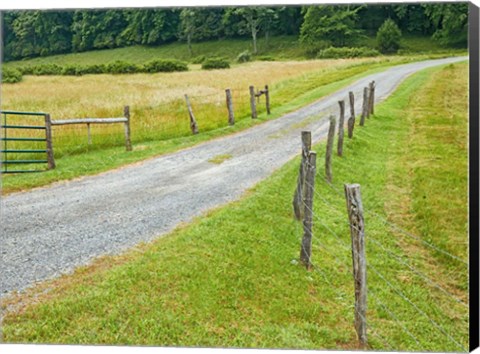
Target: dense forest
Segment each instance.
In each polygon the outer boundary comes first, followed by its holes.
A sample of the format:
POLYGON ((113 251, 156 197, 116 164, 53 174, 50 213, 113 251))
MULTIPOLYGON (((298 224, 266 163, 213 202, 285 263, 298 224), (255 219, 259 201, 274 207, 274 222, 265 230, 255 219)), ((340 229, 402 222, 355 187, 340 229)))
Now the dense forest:
POLYGON ((267 39, 275 35, 297 35, 306 46, 340 46, 352 45, 358 36, 374 35, 387 19, 393 20, 403 34, 430 36, 441 43, 453 46, 465 46, 467 42, 468 3, 442 4, 417 4, 365 5, 360 4, 344 5, 291 6, 273 7, 229 7, 142 9, 79 10, 71 11, 3 11, 3 60, 7 61, 58 54, 137 45, 155 46, 179 40, 184 41, 190 46, 192 42, 217 39, 247 37, 252 39, 254 54, 258 35, 267 39))

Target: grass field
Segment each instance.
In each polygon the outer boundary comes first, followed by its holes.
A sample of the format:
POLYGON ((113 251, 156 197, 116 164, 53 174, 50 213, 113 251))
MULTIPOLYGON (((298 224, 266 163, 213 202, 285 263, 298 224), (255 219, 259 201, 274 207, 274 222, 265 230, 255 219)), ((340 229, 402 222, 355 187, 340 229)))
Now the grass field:
POLYGON ((102 258, 70 275, 42 285, 28 293, 2 303, 11 309, 4 319, 3 330, 5 342, 190 346, 326 349, 357 349, 357 343, 353 323, 353 307, 354 299, 348 224, 341 190, 343 183, 360 183, 366 216, 369 344, 375 350, 465 351, 468 343, 468 308, 453 297, 468 304, 467 253, 467 120, 468 66, 464 63, 429 69, 409 77, 389 99, 376 107, 376 115, 368 120, 365 127, 356 127, 353 140, 347 139, 343 158, 334 157, 334 182, 330 188, 323 180, 324 144, 318 145, 318 175, 316 181, 313 258, 316 268, 308 273, 298 262, 302 226, 292 218, 291 202, 296 182, 299 159, 294 159, 246 194, 242 200, 220 208, 152 243, 141 245, 120 256, 102 258), (383 222, 383 218, 458 258, 460 262, 436 251, 383 222), (427 282, 419 274, 427 275, 431 282, 427 282))
MULTIPOLYGON (((5 175, 3 179, 3 193, 43 185, 50 182, 99 172, 196 143, 218 135, 226 134, 256 124, 250 117, 250 108, 248 86, 253 83, 258 89, 269 83, 271 95, 272 116, 266 116, 263 97, 258 105, 259 121, 272 119, 313 101, 361 77, 392 65, 413 60, 419 57, 400 58, 392 58, 306 61, 298 62, 250 63, 227 70, 205 71, 165 74, 107 75, 90 75, 82 77, 27 77, 23 83, 2 85, 3 109, 26 111, 46 111, 55 119, 90 117, 117 117, 123 115, 123 105, 130 104, 133 152, 125 154, 123 125, 92 125, 92 145, 88 144, 87 127, 83 125, 56 126, 53 130, 54 153, 58 168, 52 171, 35 175, 5 175), (187 108, 183 96, 186 92, 189 96, 199 126, 200 136, 191 137, 187 108), (236 124, 234 128, 228 126, 224 90, 227 86, 232 89, 236 124)), ((16 118, 9 116, 9 123, 33 124, 40 118, 16 118)), ((43 143, 22 144, 9 144, 8 148, 26 148, 41 149, 43 143)), ((25 156, 13 156, 9 158, 36 158, 25 156)), ((38 131, 38 137, 45 132, 38 131)))
MULTIPOLYGON (((137 46, 121 48, 51 56, 11 62, 4 64, 9 67, 14 67, 43 64, 56 64, 60 65, 77 64, 81 65, 104 64, 117 60, 121 60, 137 64, 143 64, 153 59, 176 59, 189 62, 200 56, 213 57, 222 56, 234 62, 239 54, 247 50, 252 51, 252 44, 250 39, 224 40, 193 43, 193 57, 189 56, 187 44, 182 41, 156 47, 137 46)), ((258 58, 267 56, 275 60, 288 61, 305 59, 305 52, 299 42, 297 36, 279 36, 270 38, 268 47, 263 37, 258 39, 258 58)), ((400 49, 411 54, 434 53, 444 53, 459 50, 442 46, 429 37, 409 36, 403 36, 400 49)), ((372 35, 356 40, 357 46, 365 46, 376 49, 376 39, 372 35)), ((193 70, 200 66, 192 66, 193 70)))

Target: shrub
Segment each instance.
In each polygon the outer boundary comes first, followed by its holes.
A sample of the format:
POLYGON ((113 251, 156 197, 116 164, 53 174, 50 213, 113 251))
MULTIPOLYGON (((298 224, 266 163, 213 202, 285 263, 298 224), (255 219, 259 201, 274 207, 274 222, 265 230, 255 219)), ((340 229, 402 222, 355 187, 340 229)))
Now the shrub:
POLYGON ((79 66, 76 67, 76 71, 77 75, 95 74, 99 74, 106 73, 107 71, 106 66, 102 64, 91 64, 93 65, 79 66))
POLYGON ((400 45, 401 36, 401 32, 399 28, 392 19, 387 19, 382 25, 379 29, 376 36, 377 43, 379 50, 383 53, 395 53, 399 49, 400 45))
POLYGON ((245 51, 244 51, 238 55, 236 61, 240 63, 243 63, 251 61, 251 53, 247 50, 245 51))
POLYGON ((192 64, 202 64, 206 59, 205 55, 201 55, 199 56, 198 56, 192 59, 192 64))
POLYGON ((264 55, 266 56, 260 56, 256 58, 260 61, 275 61, 276 59, 272 56, 264 55))
POLYGON ((115 74, 137 73, 142 71, 141 68, 137 65, 130 63, 118 60, 117 61, 107 64, 106 68, 106 72, 108 73, 115 74))
POLYGON ((69 65, 65 67, 63 67, 62 71, 62 75, 69 75, 74 76, 82 75, 82 73, 77 69, 79 69, 77 66, 73 65, 69 65))
POLYGON ((304 43, 303 45, 305 53, 305 56, 310 59, 317 57, 318 53, 322 50, 327 49, 325 48, 331 47, 332 43, 330 41, 324 40, 319 40, 314 43, 314 44, 310 43, 308 44, 304 43))
POLYGON ((355 47, 351 48, 345 47, 330 47, 323 50, 318 53, 317 58, 325 59, 328 58, 338 59, 339 58, 350 58, 367 57, 371 57, 381 55, 378 51, 374 49, 366 47, 355 47))
POLYGON ((63 68, 60 66, 56 64, 41 64, 43 65, 38 65, 33 67, 33 71, 32 74, 35 75, 61 75, 62 73, 63 68))
POLYGON ((209 58, 205 60, 202 64, 202 69, 208 70, 213 69, 221 69, 230 68, 230 64, 226 58, 222 58, 218 57, 220 58, 209 58))
POLYGON ((143 67, 143 71, 150 73, 163 72, 187 71, 188 71, 188 67, 187 63, 181 61, 170 59, 165 59, 163 60, 153 60, 147 63, 143 67))
POLYGON ((3 68, 2 73, 2 83, 16 83, 22 81, 22 74, 19 70, 11 68, 3 68))
POLYGON ((23 66, 18 68, 18 70, 22 73, 20 74, 27 75, 33 75, 33 73, 34 67, 32 66, 23 66))

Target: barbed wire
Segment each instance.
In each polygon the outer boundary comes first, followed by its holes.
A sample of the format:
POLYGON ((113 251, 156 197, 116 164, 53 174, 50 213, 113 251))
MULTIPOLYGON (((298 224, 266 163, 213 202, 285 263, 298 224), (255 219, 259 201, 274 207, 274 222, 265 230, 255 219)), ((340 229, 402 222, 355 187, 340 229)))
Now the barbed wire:
MULTIPOLYGON (((370 235, 368 239, 378 246, 384 251, 395 258, 398 262, 406 266, 413 272, 435 287, 446 295, 453 300, 459 303, 464 307, 468 307, 468 304, 463 301, 444 288, 437 282, 436 282, 423 272, 416 269, 406 262, 402 260, 399 256, 387 249, 382 243, 378 241, 370 235)), ((344 215, 331 204, 319 193, 313 188, 315 195, 319 197, 330 209, 338 213, 344 215)), ((345 220, 345 224, 352 228, 356 229, 357 231, 361 231, 350 223, 345 220)), ((312 185, 305 181, 306 184, 312 189, 312 185)), ((331 233, 335 234, 333 230, 329 229, 331 233)))
MULTIPOLYGON (((444 327, 440 325, 427 314, 416 305, 407 297, 402 292, 391 285, 378 271, 373 265, 366 261, 366 266, 373 270, 375 274, 379 275, 384 282, 396 293, 404 300, 408 302, 415 310, 429 320, 432 325, 443 334, 452 342, 464 350, 466 350, 466 348, 456 340, 452 336, 448 334, 444 327)), ((304 203, 303 204, 304 207, 309 210, 313 217, 323 226, 329 231, 338 239, 340 240, 344 249, 349 250, 348 246, 345 243, 340 236, 335 233, 332 229, 325 225, 317 215, 304 203)), ((338 257, 334 256, 330 251, 329 254, 339 261, 338 257)), ((322 244, 323 248, 328 251, 326 247, 322 244)), ((341 260, 339 264, 343 264, 341 260)), ((352 250, 354 253, 355 251, 353 248, 352 250)))

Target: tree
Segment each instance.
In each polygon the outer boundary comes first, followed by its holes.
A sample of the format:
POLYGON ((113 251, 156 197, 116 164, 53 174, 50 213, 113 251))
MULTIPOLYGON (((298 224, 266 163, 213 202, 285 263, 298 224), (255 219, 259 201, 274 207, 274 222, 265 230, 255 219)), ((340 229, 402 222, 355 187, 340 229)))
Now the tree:
POLYGON ((316 47, 320 41, 326 44, 332 43, 335 46, 345 46, 350 41, 359 36, 363 32, 357 26, 357 13, 363 7, 361 6, 318 5, 320 6, 310 6, 304 9, 304 21, 301 27, 300 36, 300 41, 307 46, 316 47))
POLYGON ((196 18, 196 10, 192 8, 183 8, 180 13, 180 26, 181 30, 180 31, 179 38, 184 38, 187 40, 189 55, 192 56, 193 54, 191 42, 194 35, 197 29, 196 18))
POLYGON ((241 20, 237 23, 238 33, 243 34, 249 33, 252 38, 253 50, 253 54, 258 54, 257 41, 257 36, 260 31, 262 27, 265 23, 266 17, 270 16, 270 11, 267 7, 254 6, 252 7, 244 7, 232 9, 228 10, 225 15, 227 18, 233 14, 239 16, 241 20))
POLYGON ((445 45, 466 45, 468 40, 468 3, 455 3, 453 4, 424 4, 423 6, 427 15, 433 23, 435 27, 435 31, 432 38, 445 45))
POLYGON ((394 53, 399 49, 400 45, 401 36, 401 32, 399 28, 393 20, 387 19, 378 30, 376 38, 379 49, 382 53, 394 53))

